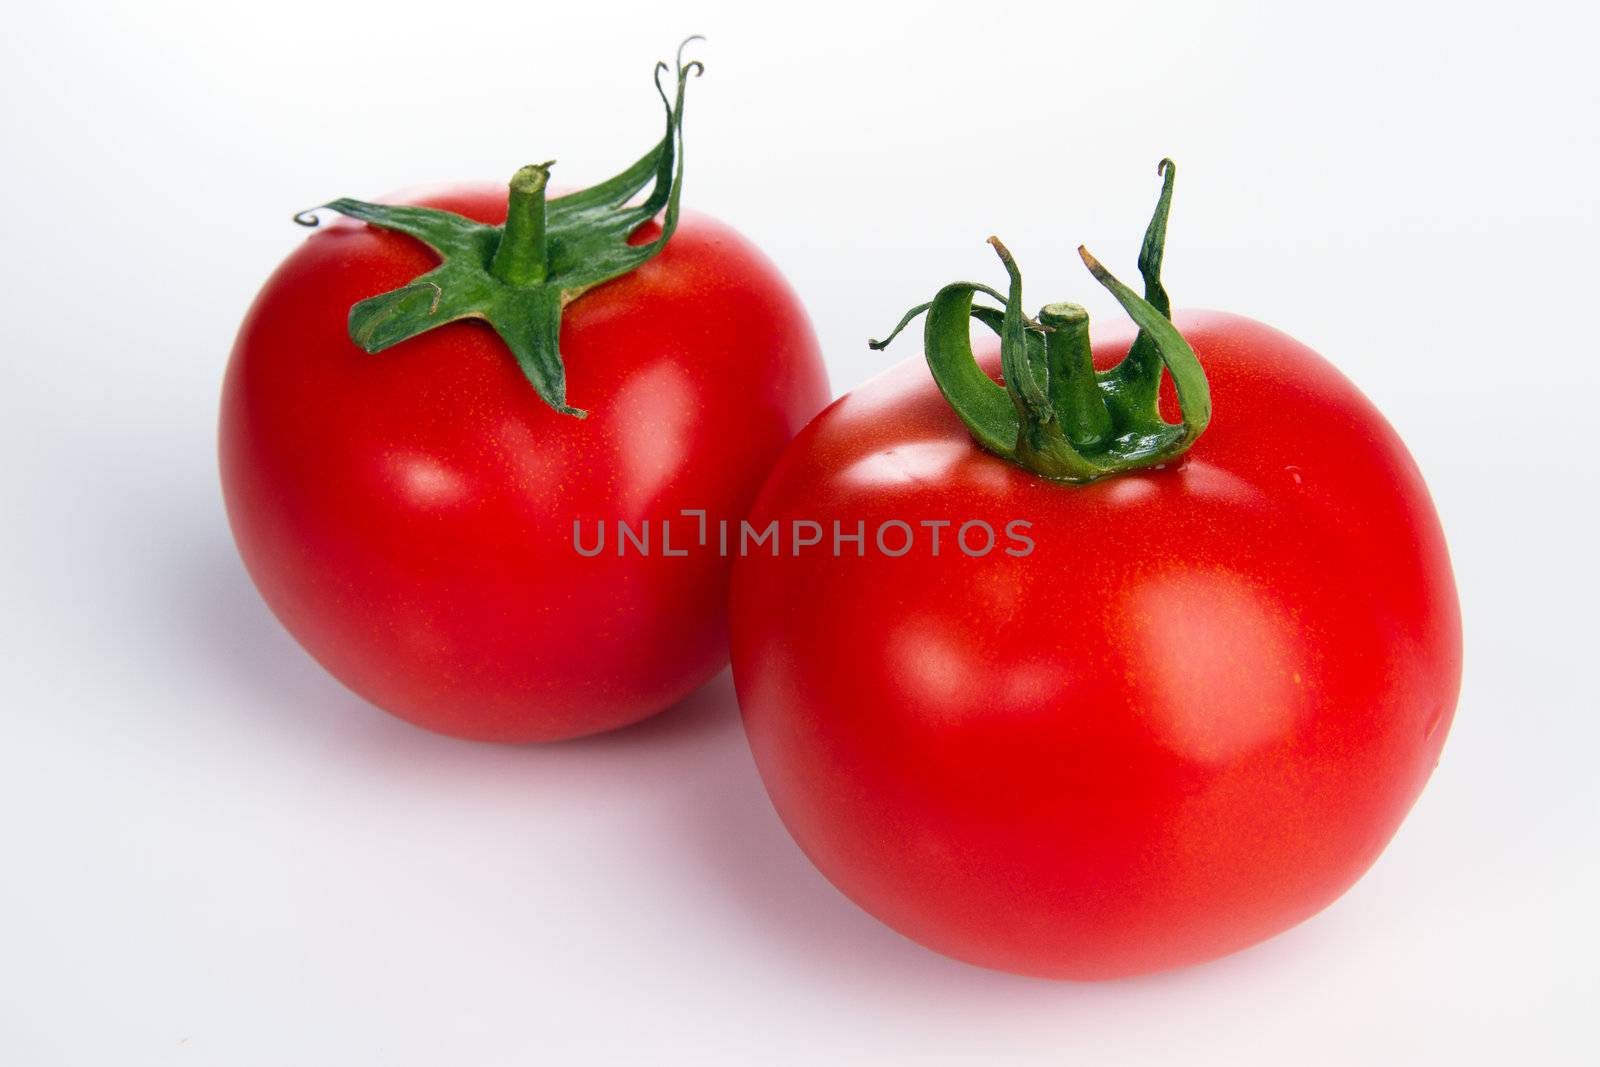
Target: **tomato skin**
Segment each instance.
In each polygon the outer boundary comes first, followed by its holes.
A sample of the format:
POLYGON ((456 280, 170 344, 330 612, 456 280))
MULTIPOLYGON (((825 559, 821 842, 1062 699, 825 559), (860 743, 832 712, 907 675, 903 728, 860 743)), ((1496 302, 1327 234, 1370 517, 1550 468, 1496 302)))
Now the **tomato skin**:
MULTIPOLYGON (((617 556, 612 541, 593 559, 574 551, 574 520, 582 520, 591 546, 596 522, 673 520, 678 542, 694 526, 679 510, 704 508, 712 517, 743 517, 775 455, 829 396, 820 354, 804 309, 771 263, 733 229, 687 211, 667 248, 640 268, 587 293, 564 312, 560 340, 572 403, 589 411, 586 421, 555 413, 541 401, 493 330, 481 322, 450 323, 374 356, 360 351, 346 335, 351 304, 410 282, 437 259, 411 238, 344 220, 327 225, 288 257, 263 288, 241 327, 224 383, 219 434, 221 477, 230 522, 246 567, 272 610, 303 646, 343 683, 378 706, 428 729, 460 737, 511 742, 555 740, 618 727, 662 710, 695 689, 726 663, 726 594, 731 562, 708 552, 617 556)), ((505 186, 462 186, 402 199, 497 224, 506 218, 505 186)), ((652 222, 633 237, 639 243, 660 233, 652 222)))
MULTIPOLYGON (((1180 313, 1174 321, 1204 362, 1216 407, 1211 426, 1179 464, 1078 487, 1050 483, 975 447, 918 359, 900 364, 825 410, 789 447, 769 477, 750 520, 866 522, 866 553, 750 554, 736 566, 731 609, 735 681, 753 754, 782 820, 819 869, 851 899, 905 935, 959 960, 1029 975, 1092 980, 1165 970, 1237 951, 1311 916, 1347 889, 1378 857, 1434 768, 1457 701, 1461 664, 1460 615, 1443 535, 1422 478, 1396 434, 1358 390, 1311 350, 1263 324, 1221 313, 1180 313), (1031 555, 1001 534, 993 552, 971 559, 946 538, 936 559, 924 529, 905 557, 878 554, 871 532, 888 520, 985 520, 998 532, 1015 519, 1030 521, 1031 555)), ((1107 332, 1095 345, 1098 366, 1120 359, 1132 334, 1107 332)), ((980 358, 997 375, 994 351, 980 358)))

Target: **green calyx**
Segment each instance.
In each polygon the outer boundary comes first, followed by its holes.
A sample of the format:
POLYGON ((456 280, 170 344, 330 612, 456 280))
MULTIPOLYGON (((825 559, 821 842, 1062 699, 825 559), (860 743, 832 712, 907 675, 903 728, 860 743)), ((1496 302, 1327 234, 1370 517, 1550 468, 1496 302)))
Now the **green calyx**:
POLYGON ((1196 354, 1170 322, 1170 302, 1159 278, 1176 166, 1164 158, 1158 168, 1164 183, 1137 261, 1146 286, 1143 299, 1118 280, 1080 245, 1079 254, 1096 280, 1106 287, 1140 330, 1125 359, 1101 372, 1093 367, 1087 311, 1073 303, 1052 303, 1030 319, 1022 311, 1022 278, 1012 255, 997 238, 989 238, 1010 276, 1006 295, 978 283, 958 282, 943 287, 932 301, 909 310, 886 339, 868 344, 881 351, 918 315, 926 312, 924 347, 930 370, 943 395, 981 447, 1049 479, 1080 484, 1169 461, 1183 454, 1203 432, 1211 415, 1210 389, 1196 354), (972 351, 969 322, 975 318, 1000 336, 1003 385, 997 384, 978 366, 972 351), (1167 423, 1158 412, 1162 374, 1172 375, 1181 411, 1180 423, 1167 423), (1000 302, 1000 309, 973 302, 979 292, 1000 302))
POLYGON ((664 62, 656 65, 656 85, 666 111, 666 132, 655 146, 626 170, 593 187, 548 201, 545 193, 552 161, 520 168, 511 180, 505 226, 488 226, 447 211, 421 207, 384 205, 341 198, 293 216, 300 225, 317 226, 317 211, 325 209, 415 238, 430 247, 441 259, 439 266, 398 289, 355 303, 349 312, 348 329, 351 339, 367 353, 377 353, 447 323, 472 318, 488 321, 514 355, 527 379, 543 400, 557 412, 582 418, 587 413, 567 404, 565 370, 558 346, 562 310, 595 286, 629 272, 661 252, 678 223, 683 175, 682 119, 687 79, 704 71, 700 61, 683 61, 683 47, 700 37, 691 37, 678 49, 675 95, 669 97, 660 77, 670 69, 664 62), (658 238, 642 245, 628 244, 630 234, 666 209, 658 238), (648 184, 652 189, 641 202, 630 203, 648 184))

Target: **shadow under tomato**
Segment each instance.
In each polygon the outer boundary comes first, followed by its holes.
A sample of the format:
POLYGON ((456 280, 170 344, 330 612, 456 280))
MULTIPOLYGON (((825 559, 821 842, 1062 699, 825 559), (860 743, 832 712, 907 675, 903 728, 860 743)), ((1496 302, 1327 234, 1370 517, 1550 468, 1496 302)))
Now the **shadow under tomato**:
MULTIPOLYGON (((343 686, 306 653, 277 621, 256 592, 224 528, 172 555, 173 573, 165 576, 164 587, 174 592, 169 605, 175 631, 196 658, 230 677, 251 706, 266 710, 281 728, 297 732, 310 730, 325 738, 328 731, 386 734, 396 728, 448 743, 504 750, 507 746, 462 741, 432 733, 395 718, 343 686)), ((715 680, 659 714, 620 729, 555 744, 511 746, 528 750, 574 751, 608 747, 652 746, 709 730, 728 711, 717 698, 715 680)))
POLYGON ((260 599, 224 531, 223 539, 207 538, 176 553, 165 586, 175 593, 169 606, 173 628, 190 649, 193 658, 225 677, 241 690, 241 703, 270 710, 273 720, 287 730, 326 729, 331 720, 375 709, 339 684, 293 641, 260 599))

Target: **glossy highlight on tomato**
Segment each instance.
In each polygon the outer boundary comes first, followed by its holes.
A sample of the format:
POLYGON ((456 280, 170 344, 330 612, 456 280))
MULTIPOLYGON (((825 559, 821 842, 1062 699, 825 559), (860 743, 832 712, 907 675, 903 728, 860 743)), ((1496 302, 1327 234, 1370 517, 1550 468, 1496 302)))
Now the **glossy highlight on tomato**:
MULTIPOLYGON (((730 562, 712 553, 581 557, 573 548, 574 521, 681 522, 683 508, 741 519, 775 456, 829 395, 819 353, 804 308, 772 264, 737 232, 707 216, 685 211, 659 255, 582 295, 562 311, 559 343, 567 395, 588 417, 559 413, 535 391, 500 337, 483 321, 451 321, 374 356, 353 344, 346 325, 353 304, 412 283, 439 259, 412 237, 344 219, 324 228, 293 253, 269 280, 244 321, 226 374, 220 428, 221 474, 229 518, 245 565, 270 607, 296 639, 339 680, 377 705, 425 728, 461 737, 512 742, 553 740, 619 727, 664 709, 698 687, 726 663, 726 596, 730 562)), ((491 224, 507 219, 506 186, 462 186, 399 199, 491 224)), ((635 246, 654 239, 662 228, 650 221, 630 239, 635 246)))
MULTIPOLYGON (((978 447, 919 359, 903 362, 833 404, 796 437, 767 480, 750 521, 824 517, 873 529, 889 520, 1030 521, 1031 554, 934 552, 925 538, 907 555, 747 556, 736 567, 731 607, 735 681, 752 750, 774 804, 801 848, 845 895, 908 937, 963 961, 1029 975, 1092 980, 1159 971, 1214 958, 1263 940, 1314 914, 1342 893, 1378 858, 1435 767, 1454 712, 1461 673, 1460 614, 1442 529, 1414 460, 1379 411, 1327 361, 1281 332, 1237 315, 1188 311, 1172 320, 1203 366, 1216 407, 1209 429, 1177 460, 1082 485, 1055 482, 978 447)), ((1132 330, 1105 328, 1092 346, 1095 367, 1110 368, 1130 349, 1132 330)), ((1000 358, 992 348, 978 355, 985 373, 998 382, 1000 358)))

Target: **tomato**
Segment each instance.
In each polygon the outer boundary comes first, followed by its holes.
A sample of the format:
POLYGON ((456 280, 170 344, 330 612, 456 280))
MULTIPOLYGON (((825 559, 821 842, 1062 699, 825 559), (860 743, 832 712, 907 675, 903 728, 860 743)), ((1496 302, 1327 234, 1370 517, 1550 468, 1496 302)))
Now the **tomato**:
MULTIPOLYGON (((536 391, 501 337, 484 321, 458 321, 423 332, 378 355, 362 351, 346 331, 353 304, 412 282, 440 259, 414 237, 343 219, 310 238, 270 278, 243 322, 226 375, 220 421, 221 474, 228 514, 243 560, 265 600, 294 637, 341 682, 380 707, 430 730, 467 738, 515 742, 565 738, 626 725, 675 703, 726 665, 726 595, 731 561, 709 551, 581 555, 575 549, 575 521, 591 544, 598 524, 625 521, 634 531, 673 520, 688 533, 682 510, 704 510, 710 518, 743 516, 778 451, 827 399, 828 388, 812 329, 800 302, 770 262, 738 233, 709 217, 685 212, 660 252, 631 271, 588 290, 561 311, 558 341, 568 395, 589 413, 579 420, 536 391)), ((405 200, 491 224, 506 222, 509 198, 503 186, 458 186, 405 200)), ((647 221, 627 242, 641 248, 662 234, 661 224, 647 221)))
MULTIPOLYGON (((709 552, 580 556, 574 549, 574 521, 584 521, 586 544, 601 520, 659 527, 688 508, 741 518, 780 448, 827 399, 827 383, 805 311, 769 261, 732 229, 707 217, 688 213, 659 257, 572 303, 560 327, 571 396, 591 408, 585 421, 557 413, 540 400, 492 329, 477 322, 452 323, 377 357, 360 351, 344 333, 351 303, 402 283, 431 266, 431 253, 409 237, 343 221, 307 240, 269 280, 241 328, 224 385, 220 439, 222 476, 229 517, 248 572, 279 619, 319 662, 350 688, 388 711, 442 734, 497 741, 553 740, 620 726, 664 709, 703 683, 726 663, 726 593, 730 560, 709 552)), ((505 187, 462 187, 415 200, 494 224, 505 218, 505 187)))
MULTIPOLYGON (((1310 349, 1271 327, 1230 314, 1192 311, 1173 320, 1203 367, 1217 411, 1209 429, 1178 460, 1079 485, 1050 480, 978 447, 920 362, 904 362, 831 405, 794 440, 768 478, 749 523, 822 522, 830 531, 817 548, 750 551, 737 564, 732 595, 733 668, 749 742, 773 803, 801 848, 844 894, 906 936, 963 961, 1030 975, 1090 980, 1152 972, 1210 959, 1262 940, 1314 914, 1348 888, 1379 856, 1436 765, 1455 707, 1461 668, 1460 618, 1444 538, 1420 473, 1393 429, 1353 385, 1310 349), (865 539, 831 545, 833 525, 865 539)), ((1132 332, 1106 329, 1092 348, 1095 368, 1111 368, 1129 349, 1132 332)), ((999 382, 1000 357, 992 347, 978 356, 986 375, 999 382)))

